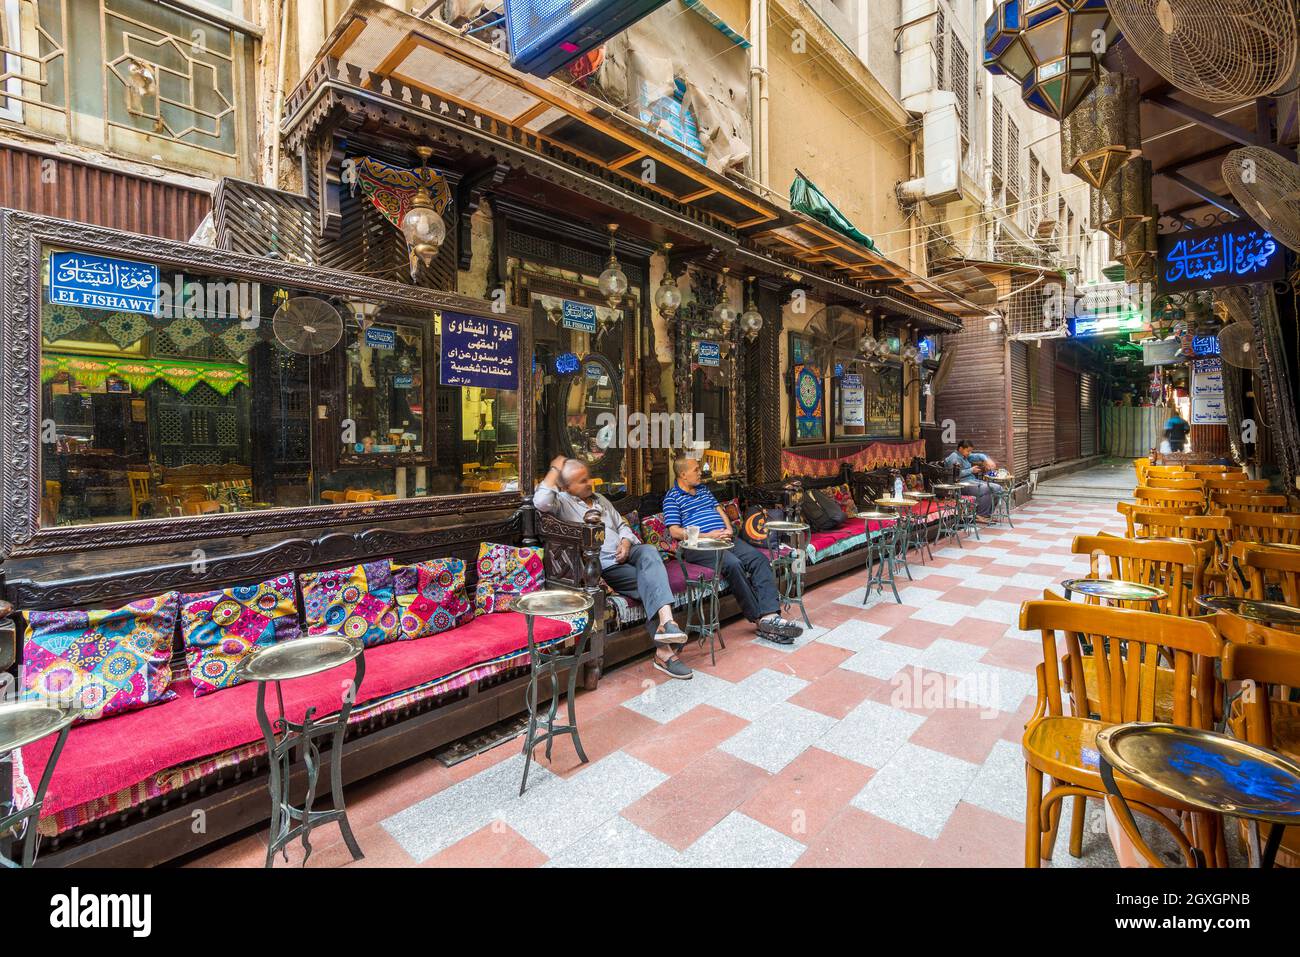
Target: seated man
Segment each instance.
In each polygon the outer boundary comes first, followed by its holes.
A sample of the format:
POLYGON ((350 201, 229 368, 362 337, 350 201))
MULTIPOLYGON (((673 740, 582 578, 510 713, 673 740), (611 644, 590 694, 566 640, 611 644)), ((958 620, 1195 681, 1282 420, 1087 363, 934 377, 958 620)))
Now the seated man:
POLYGON ((681 648, 687 637, 672 618, 672 593, 663 559, 656 547, 640 543, 626 521, 606 498, 593 492, 588 467, 580 461, 559 456, 552 463, 546 475, 535 490, 533 501, 539 511, 553 514, 565 521, 582 523, 587 512, 598 508, 604 520, 605 534, 601 552, 602 577, 617 593, 640 600, 647 614, 646 627, 656 645, 655 668, 673 678, 690 679, 694 673, 677 656, 674 646, 681 648))
POLYGON ((982 476, 993 469, 992 459, 980 453, 975 453, 973 443, 968 440, 960 440, 957 449, 944 460, 944 464, 950 468, 955 466, 958 472, 957 481, 968 488, 976 499, 976 511, 978 520, 984 524, 991 524, 991 516, 996 495, 1002 492, 1002 486, 983 480, 982 476))
MULTIPOLYGON (((778 644, 790 644, 803 631, 800 626, 779 616, 780 602, 775 580, 769 561, 759 550, 734 536, 729 519, 711 492, 702 486, 701 462, 697 459, 683 456, 674 461, 675 484, 664 496, 663 507, 664 522, 670 534, 681 543, 687 541, 690 527, 698 528, 700 537, 733 540, 733 549, 721 553, 721 571, 746 618, 756 624, 758 636, 778 644)), ((714 553, 692 551, 681 545, 685 560, 713 568, 714 553)))

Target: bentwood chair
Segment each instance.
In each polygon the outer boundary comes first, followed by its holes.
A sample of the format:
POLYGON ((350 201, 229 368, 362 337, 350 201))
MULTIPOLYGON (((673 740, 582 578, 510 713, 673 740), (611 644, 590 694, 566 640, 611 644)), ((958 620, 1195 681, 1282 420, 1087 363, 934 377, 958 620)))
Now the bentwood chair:
POLYGON ((1155 506, 1140 502, 1118 502, 1116 507, 1118 512, 1125 517, 1126 525, 1126 536, 1130 538, 1138 537, 1136 533, 1134 515, 1139 512, 1146 514, 1165 514, 1171 516, 1187 516, 1199 514, 1200 510, 1194 506, 1155 506))
POLYGON ((1230 511, 1283 512, 1288 508, 1289 501, 1286 495, 1216 490, 1210 493, 1210 506, 1212 511, 1218 513, 1230 511))
POLYGON ((1141 457, 1134 460, 1134 466, 1136 475, 1137 483, 1141 485, 1145 484, 1145 479, 1146 469, 1150 467, 1150 457, 1141 457))
POLYGON ((1203 556, 1205 563, 1203 571, 1207 573, 1221 568, 1225 560, 1231 528, 1230 520, 1225 516, 1181 515, 1169 515, 1162 512, 1139 512, 1132 513, 1137 534, 1133 537, 1138 540, 1157 538, 1182 538, 1198 542, 1209 542, 1212 546, 1203 556))
MULTIPOLYGON (((1053 600, 1025 602, 1021 607, 1019 628, 1042 633, 1043 660, 1036 668, 1038 698, 1021 743, 1026 765, 1026 867, 1036 867, 1053 852, 1061 800, 1074 797, 1070 849, 1072 856, 1081 857, 1086 803, 1088 798, 1109 800, 1097 766, 1096 734, 1112 724, 1156 720, 1157 666, 1163 652, 1172 659, 1169 709, 1174 723, 1209 729, 1213 722, 1212 711, 1200 703, 1212 700, 1214 664, 1221 655, 1222 643, 1214 628, 1205 622, 1140 611, 1106 608, 1053 600), (1097 716, 1065 714, 1060 665, 1062 649, 1069 662, 1068 681, 1078 701, 1092 697, 1082 665, 1085 654, 1092 659, 1097 716), (1050 778, 1050 790, 1043 794, 1043 776, 1050 778), (1058 633, 1064 639, 1065 650, 1058 645, 1058 633)), ((1216 860, 1218 824, 1196 813, 1192 840, 1160 809, 1189 814, 1195 809, 1153 792, 1117 773, 1114 780, 1132 810, 1155 821, 1174 839, 1189 866, 1196 862, 1193 841, 1207 860, 1216 860)), ((1154 867, 1165 865, 1139 835, 1129 834, 1141 855, 1154 867)))
POLYGON ((1134 497, 1141 504, 1145 506, 1172 507, 1191 507, 1202 513, 1205 507, 1205 492, 1194 489, 1163 489, 1141 486, 1134 489, 1134 497))
POLYGON ((1208 476, 1203 479, 1206 489, 1211 492, 1222 491, 1256 493, 1266 492, 1271 484, 1268 480, 1253 480, 1242 477, 1225 477, 1221 478, 1208 476))
POLYGON ((1175 542, 1158 542, 1099 535, 1075 537, 1071 552, 1090 556, 1090 577, 1116 580, 1158 587, 1166 591, 1166 597, 1155 603, 1161 613, 1177 616, 1191 615, 1192 604, 1201 587, 1206 553, 1213 551, 1212 542, 1201 542, 1195 545, 1175 542))
POLYGON ((1146 487, 1161 489, 1188 490, 1204 492, 1205 488, 1204 480, 1196 478, 1163 478, 1151 476, 1147 478, 1146 487))
POLYGON ((1300 515, 1287 513, 1272 513, 1229 510, 1226 514, 1232 525, 1232 542, 1250 542, 1263 543, 1300 544, 1300 515))
POLYGON ((1213 476, 1222 475, 1226 477, 1235 475, 1244 478, 1246 474, 1242 467, 1237 465, 1211 464, 1190 464, 1183 467, 1188 471, 1205 476, 1213 476))
POLYGON ((1272 600, 1269 593, 1270 586, 1279 590, 1282 603, 1293 606, 1300 606, 1300 551, 1272 548, 1266 545, 1241 543, 1233 547, 1233 556, 1236 561, 1236 568, 1245 579, 1245 597, 1260 601, 1272 600))

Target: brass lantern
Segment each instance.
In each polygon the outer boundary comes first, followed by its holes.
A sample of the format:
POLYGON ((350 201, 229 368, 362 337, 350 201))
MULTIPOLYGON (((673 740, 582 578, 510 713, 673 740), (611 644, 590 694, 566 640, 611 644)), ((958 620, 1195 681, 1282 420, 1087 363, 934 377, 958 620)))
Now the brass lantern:
POLYGON ((1124 164, 1141 153, 1139 106, 1139 83, 1135 77, 1115 72, 1102 73, 1100 83, 1061 124, 1061 165, 1097 189, 1104 187, 1124 164))
POLYGON ((1122 166, 1116 175, 1101 189, 1092 191, 1091 221, 1096 227, 1101 229, 1117 241, 1122 242, 1130 236, 1134 230, 1150 219, 1152 168, 1149 160, 1137 159, 1122 166))
POLYGON ((1154 282, 1157 247, 1159 212, 1157 207, 1152 206, 1148 210, 1148 218, 1131 232, 1123 244, 1123 250, 1118 259, 1125 267, 1125 281, 1132 284, 1154 282))
POLYGON ((1059 120, 1069 116, 1095 86, 1099 78, 1099 58, 1119 34, 1104 0, 1001 0, 985 25, 984 68, 995 74, 1007 75, 1021 84, 1024 102, 1033 109, 1059 120))

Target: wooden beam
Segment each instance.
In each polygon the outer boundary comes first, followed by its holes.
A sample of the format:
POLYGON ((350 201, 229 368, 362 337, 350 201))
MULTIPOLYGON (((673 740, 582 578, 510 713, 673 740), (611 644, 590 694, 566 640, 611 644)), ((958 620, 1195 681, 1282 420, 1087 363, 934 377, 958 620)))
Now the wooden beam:
POLYGON ((1213 132, 1242 145, 1273 147, 1270 142, 1260 140, 1258 133, 1225 120, 1164 94, 1143 97, 1143 100, 1200 125, 1213 132))
POLYGON ((1193 156, 1173 160, 1153 170, 1153 175, 1160 175, 1170 172, 1178 171, 1194 166, 1212 159, 1223 157, 1235 147, 1231 145, 1227 145, 1204 151, 1193 156))
POLYGON ((1210 204, 1215 206, 1241 219, 1249 218, 1235 203, 1228 199, 1220 196, 1212 190, 1180 173, 1174 172, 1167 172, 1160 175, 1210 204))

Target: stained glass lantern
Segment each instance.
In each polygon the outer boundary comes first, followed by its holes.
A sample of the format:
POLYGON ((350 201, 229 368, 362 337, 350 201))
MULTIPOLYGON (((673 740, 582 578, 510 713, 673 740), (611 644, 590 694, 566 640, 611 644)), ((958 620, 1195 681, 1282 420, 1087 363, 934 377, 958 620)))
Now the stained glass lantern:
POLYGON ((992 73, 1006 75, 1020 83, 1025 103, 1037 111, 1060 120, 1070 115, 1097 84, 1099 77, 1099 58, 1118 35, 1104 0, 1002 0, 986 23, 984 65, 992 73))
POLYGON ((1139 106, 1139 84, 1136 77, 1115 72, 1103 72, 1099 83, 1085 98, 1078 108, 1061 122, 1061 166, 1097 188, 1103 188, 1125 163, 1141 153, 1139 106))
POLYGON ((1125 268, 1125 281, 1129 283, 1141 283, 1154 282, 1156 277, 1155 272, 1159 215, 1159 209, 1153 206, 1148 209, 1148 219, 1133 230, 1124 242, 1122 252, 1118 258, 1125 268))
POLYGON ((1150 219, 1152 168, 1149 160, 1137 159, 1122 166, 1117 174, 1101 190, 1092 190, 1091 222, 1119 242, 1126 240, 1135 229, 1150 219))

